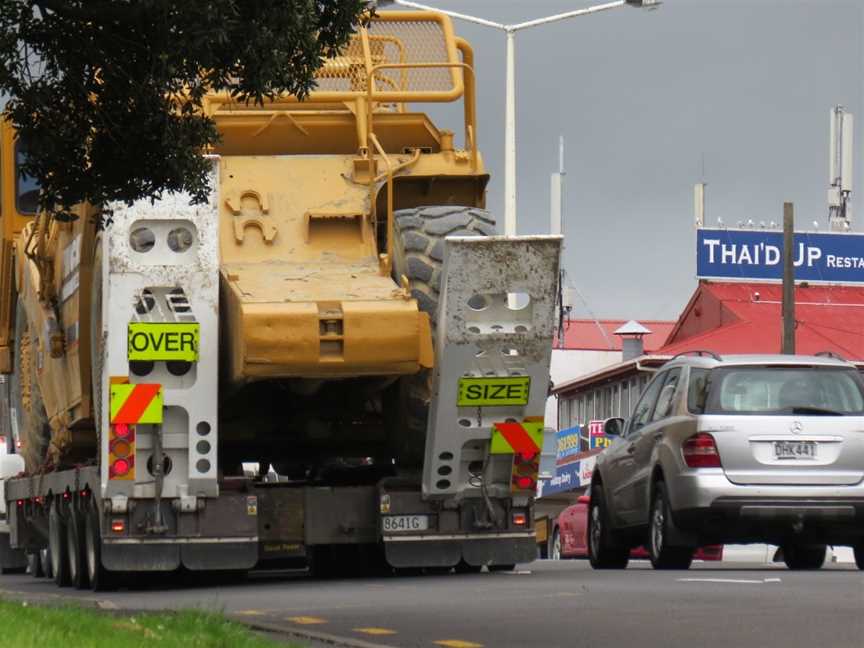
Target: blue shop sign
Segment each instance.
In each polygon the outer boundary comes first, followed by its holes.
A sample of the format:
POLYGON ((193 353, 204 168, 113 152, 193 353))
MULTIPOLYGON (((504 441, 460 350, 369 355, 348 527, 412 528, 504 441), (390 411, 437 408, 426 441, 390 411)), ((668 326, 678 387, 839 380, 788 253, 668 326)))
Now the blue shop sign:
POLYGON ((550 479, 542 481, 539 497, 542 497, 558 493, 570 491, 576 488, 580 487, 580 462, 576 461, 565 466, 559 466, 554 477, 550 479))
MULTIPOLYGON (((697 232, 697 277, 702 278, 717 278, 755 280, 782 280, 783 266, 783 235, 781 231, 763 230, 701 229, 697 232)), ((841 233, 803 233, 795 233, 793 249, 796 281, 864 284, 864 235, 841 233)))

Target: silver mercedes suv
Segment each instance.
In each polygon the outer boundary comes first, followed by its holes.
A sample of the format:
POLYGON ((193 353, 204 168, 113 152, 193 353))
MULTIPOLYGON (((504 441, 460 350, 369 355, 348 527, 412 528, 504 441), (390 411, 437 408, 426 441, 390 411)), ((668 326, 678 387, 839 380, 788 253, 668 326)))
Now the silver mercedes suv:
POLYGON ((647 545, 653 566, 658 569, 688 569, 695 547, 708 544, 735 543, 767 543, 780 545, 786 565, 792 569, 817 569, 824 563, 827 545, 852 545, 858 567, 864 570, 864 382, 854 366, 834 356, 747 355, 721 357, 709 352, 695 352, 672 359, 655 375, 642 394, 629 420, 609 419, 604 426, 613 443, 598 458, 591 482, 588 529, 589 558, 594 568, 626 568, 631 547, 647 545))

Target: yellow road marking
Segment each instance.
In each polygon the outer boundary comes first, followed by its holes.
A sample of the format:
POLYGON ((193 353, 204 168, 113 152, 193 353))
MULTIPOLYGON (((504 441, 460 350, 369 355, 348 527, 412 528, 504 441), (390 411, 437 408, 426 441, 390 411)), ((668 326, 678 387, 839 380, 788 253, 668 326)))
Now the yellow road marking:
POLYGON ((444 640, 434 641, 435 644, 449 648, 483 648, 483 644, 474 642, 455 639, 450 639, 448 640, 444 640))
POLYGON ((237 612, 238 615, 249 616, 263 616, 265 613, 259 610, 251 609, 246 610, 242 610, 237 612))
POLYGON ((354 631, 370 635, 394 635, 398 633, 394 630, 385 628, 375 627, 362 627, 360 628, 354 628, 354 631))
POLYGON ((287 620, 296 624, 303 625, 309 625, 324 624, 328 622, 324 619, 319 617, 307 616, 294 616, 292 617, 288 617, 287 620))

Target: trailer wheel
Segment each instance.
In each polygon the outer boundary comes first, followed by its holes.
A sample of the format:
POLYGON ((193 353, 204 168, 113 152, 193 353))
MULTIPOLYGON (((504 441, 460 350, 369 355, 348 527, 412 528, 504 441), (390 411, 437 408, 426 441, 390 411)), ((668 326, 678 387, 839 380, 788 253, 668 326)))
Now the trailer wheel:
POLYGON ((68 555, 66 547, 66 533, 65 522, 59 509, 58 500, 51 503, 49 514, 49 548, 51 559, 51 568, 54 581, 59 586, 66 586, 70 583, 69 576, 68 555))
MULTIPOLYGON (((436 325, 441 283, 441 270, 443 263, 444 241, 447 236, 489 236, 495 234, 495 220, 488 211, 475 207, 445 205, 397 210, 394 214, 395 231, 393 267, 394 278, 399 285, 403 275, 408 279, 412 296, 417 300, 419 309, 429 315, 433 331, 436 325)), ((393 438, 397 467, 419 469, 423 463, 428 412, 432 394, 431 372, 426 369, 400 380, 398 411, 393 438)))
POLYGON ((44 547, 38 551, 38 557, 41 568, 42 577, 53 578, 53 573, 51 567, 50 551, 48 547, 44 547))
POLYGON ((493 573, 496 572, 512 572, 515 568, 515 564, 499 564, 497 565, 489 565, 488 568, 489 572, 493 573))
POLYGON ((42 466, 51 436, 50 428, 37 378, 37 357, 36 340, 32 337, 23 299, 19 296, 17 301, 15 320, 15 340, 11 394, 19 437, 21 444, 20 453, 24 459, 27 472, 33 473, 42 466))
POLYGON ((88 585, 87 575, 85 567, 83 518, 75 506, 70 505, 66 522, 66 543, 68 559, 69 577, 70 584, 78 589, 85 589, 88 585))
POLYGON ((40 559, 40 553, 27 553, 27 570, 30 575, 35 578, 40 578, 45 576, 40 559))
POLYGON ((481 572, 482 566, 471 565, 463 560, 465 559, 461 559, 457 564, 454 569, 457 574, 476 574, 481 572))
POLYGON ((101 557, 102 540, 101 538, 99 513, 95 503, 91 499, 90 504, 86 509, 84 524, 85 564, 89 583, 92 591, 103 591, 114 589, 115 585, 113 574, 102 566, 101 557))

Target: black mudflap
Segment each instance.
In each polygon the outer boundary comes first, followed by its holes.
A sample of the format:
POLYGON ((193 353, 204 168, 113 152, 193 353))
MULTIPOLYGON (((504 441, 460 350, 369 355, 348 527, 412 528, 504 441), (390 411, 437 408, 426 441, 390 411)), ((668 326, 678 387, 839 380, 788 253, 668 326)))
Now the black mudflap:
POLYGON ((424 540, 422 541, 394 541, 385 543, 385 556, 388 563, 395 568, 430 567, 452 567, 458 564, 462 556, 462 543, 458 541, 448 540, 437 541, 433 540, 424 540))
POLYGON ((537 546, 534 538, 520 538, 516 539, 479 539, 462 542, 462 556, 466 563, 474 566, 497 565, 508 565, 532 562, 537 558, 537 546))

